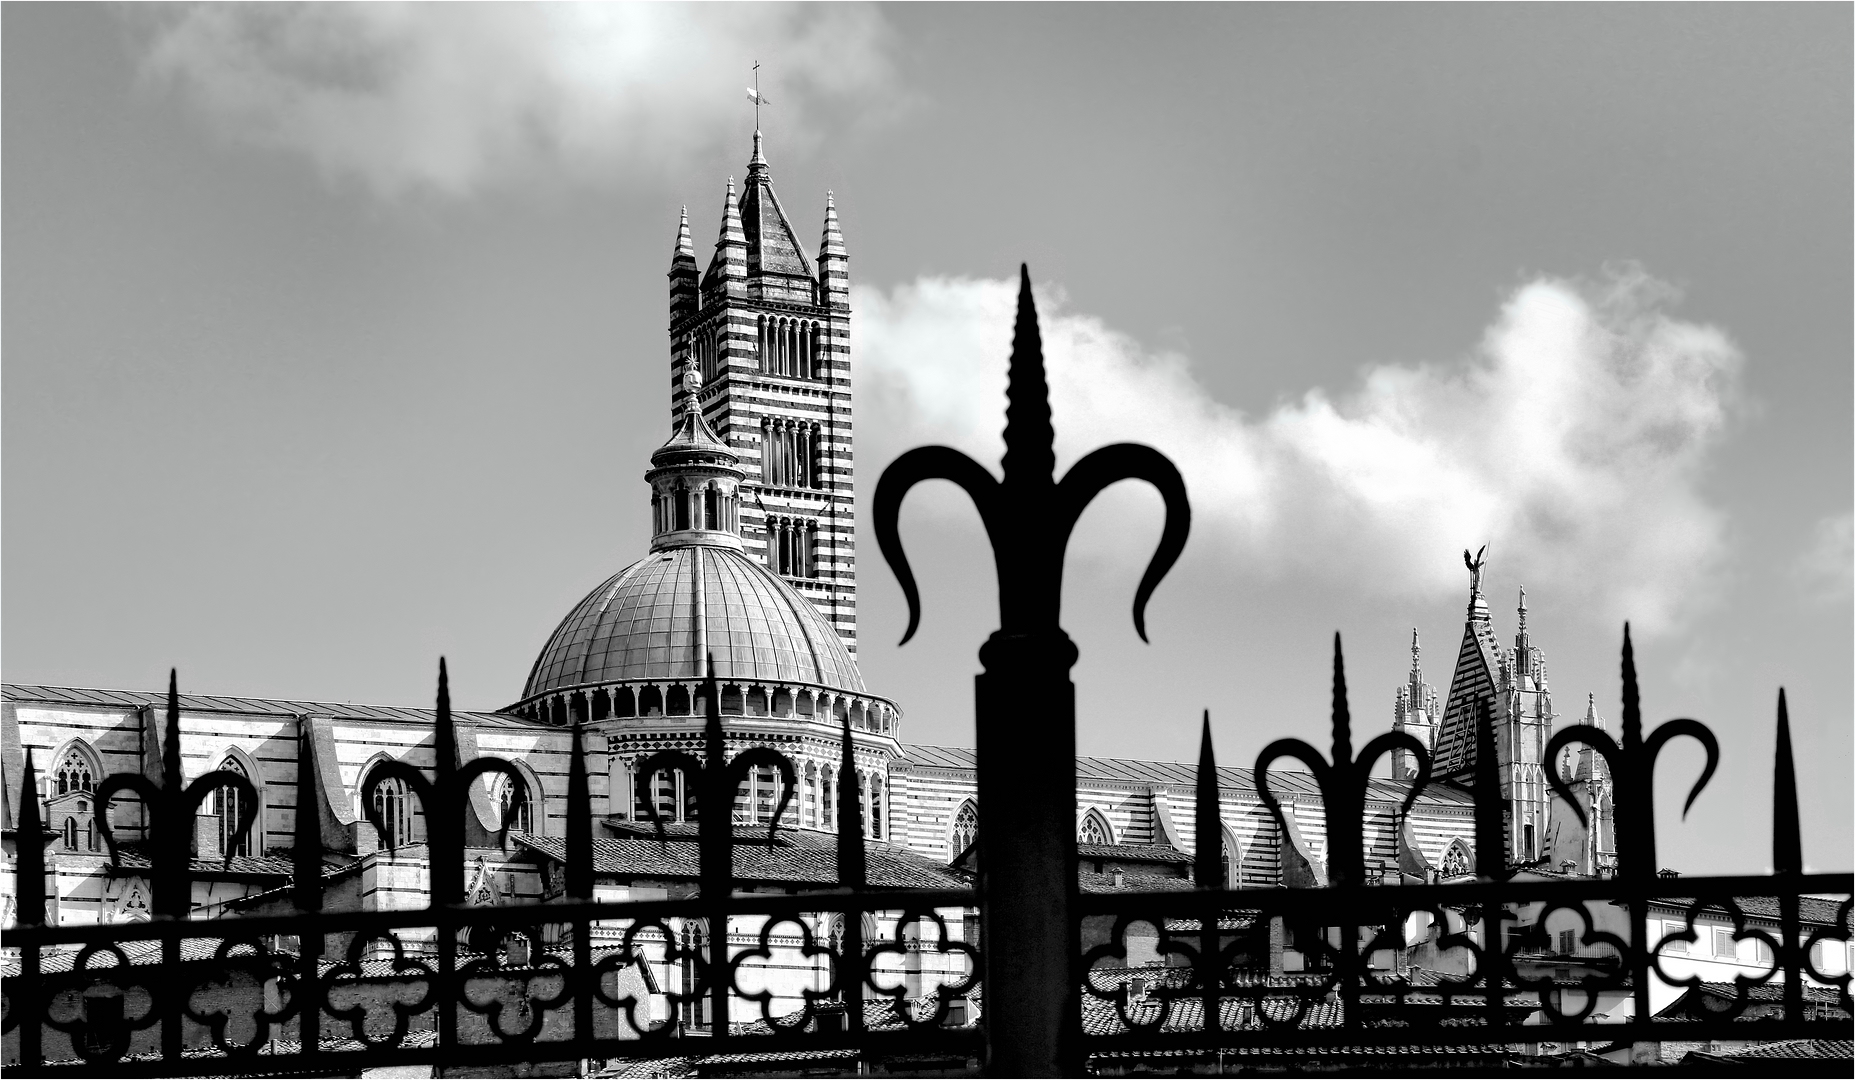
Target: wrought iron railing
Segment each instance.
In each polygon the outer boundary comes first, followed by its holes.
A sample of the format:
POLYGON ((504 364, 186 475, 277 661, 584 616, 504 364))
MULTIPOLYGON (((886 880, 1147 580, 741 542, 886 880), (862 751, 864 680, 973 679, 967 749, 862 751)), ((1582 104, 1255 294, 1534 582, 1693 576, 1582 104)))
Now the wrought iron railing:
MULTIPOLYGON (((493 757, 458 765, 444 669, 440 665, 434 775, 397 765, 370 774, 359 799, 376 830, 388 830, 372 791, 395 780, 422 800, 430 865, 430 906, 415 911, 324 910, 324 852, 316 814, 298 813, 289 914, 190 921, 191 821, 211 791, 238 789, 242 838, 258 805, 247 779, 225 771, 182 783, 177 686, 170 681, 162 778, 109 777, 95 795, 111 856, 119 854, 106 809, 117 794, 138 796, 147 813, 154 920, 131 925, 47 926, 45 836, 29 757, 16 834, 16 925, 3 931, 6 1061, 33 1072, 102 1075, 349 1073, 386 1064, 449 1067, 635 1058, 699 1058, 726 1072, 879 1061, 891 1071, 983 1069, 1002 1076, 1171 1068, 1371 1064, 1379 1052, 1425 1047, 1457 1063, 1493 1064, 1522 1046, 1850 1038, 1850 977, 1813 961, 1823 943, 1849 941, 1851 874, 1804 874, 1787 714, 1779 693, 1772 876, 1667 879, 1656 871, 1652 791, 1654 757, 1671 737, 1690 735, 1708 752, 1691 804, 1718 764, 1714 737, 1695 720, 1674 720, 1645 736, 1627 627, 1624 640, 1622 741, 1580 726, 1552 739, 1545 758, 1578 741, 1604 757, 1616 785, 1617 874, 1604 879, 1522 880, 1510 871, 1491 729, 1485 717, 1474 785, 1476 879, 1453 883, 1371 884, 1364 855, 1365 779, 1382 754, 1399 748, 1419 764, 1403 810, 1429 782, 1429 756, 1409 737, 1381 734, 1354 756, 1342 657, 1335 643, 1331 756, 1297 739, 1270 744, 1256 762, 1257 793, 1280 819, 1267 776, 1281 757, 1297 758, 1315 775, 1327 819, 1329 888, 1225 888, 1217 775, 1207 721, 1198 771, 1194 879, 1178 891, 1081 894, 1077 885, 1073 647, 1058 623, 1063 547, 1085 504, 1113 481, 1144 478, 1160 491, 1168 512, 1159 548, 1136 593, 1133 619, 1144 637, 1144 605, 1185 544, 1190 512, 1179 473, 1155 450, 1125 444, 1091 453, 1056 483, 1041 347, 1026 274, 1011 365, 1003 481, 948 448, 918 448, 892 464, 876 490, 875 528, 917 623, 920 604, 896 529, 901 500, 916 481, 949 478, 974 498, 997 555, 1001 617, 976 680, 979 802, 986 810, 975 889, 873 888, 848 726, 838 789, 836 888, 780 895, 735 892, 735 827, 735 794, 752 770, 771 767, 785 779, 776 824, 795 783, 791 762, 767 748, 726 756, 713 661, 706 686, 705 752, 656 754, 643 770, 680 769, 696 788, 699 882, 685 899, 598 901, 590 792, 579 727, 573 728, 560 897, 543 904, 468 906, 461 813, 471 785, 514 767, 493 757), (1698 984, 1667 966, 1704 917, 1761 959, 1701 1012, 1679 1020, 1652 1016, 1651 987, 1698 984), (1541 964, 1549 915, 1575 918, 1576 979, 1541 964), (778 996, 757 975, 778 953, 816 966, 815 986, 778 996), (940 958, 932 986, 903 979, 898 959, 929 952, 940 958), (1403 961, 1419 933, 1448 964, 1416 971, 1403 961), (674 969, 689 977, 653 991, 643 973, 674 969), (1651 912, 1674 912, 1675 933, 1650 934, 1651 912), (975 941, 962 924, 976 910, 982 927, 975 941)), ((297 806, 316 805, 315 754, 299 753, 297 806)))

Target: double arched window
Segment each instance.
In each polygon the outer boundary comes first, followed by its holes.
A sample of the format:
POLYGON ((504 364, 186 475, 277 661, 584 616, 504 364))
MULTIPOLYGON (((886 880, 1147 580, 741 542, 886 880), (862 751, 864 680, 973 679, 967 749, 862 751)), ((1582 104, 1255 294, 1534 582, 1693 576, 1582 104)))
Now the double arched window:
POLYGON ((499 813, 499 823, 504 830, 534 832, 537 816, 535 812, 536 796, 530 785, 522 784, 521 798, 517 800, 518 790, 517 784, 505 776, 497 776, 495 798, 499 813))

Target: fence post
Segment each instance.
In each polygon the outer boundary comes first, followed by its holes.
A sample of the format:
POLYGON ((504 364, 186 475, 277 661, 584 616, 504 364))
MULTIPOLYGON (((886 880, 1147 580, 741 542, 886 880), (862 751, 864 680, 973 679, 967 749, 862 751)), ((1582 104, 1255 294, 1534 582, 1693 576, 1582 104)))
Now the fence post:
POLYGON ((1038 323, 1027 268, 1022 268, 1009 380, 1002 482, 966 455, 945 447, 917 447, 886 468, 875 493, 874 520, 880 547, 908 601, 910 617, 903 644, 912 637, 919 620, 919 598, 897 528, 902 499, 913 485, 927 479, 947 479, 964 488, 982 517, 994 552, 1001 624, 979 652, 984 671, 975 678, 978 799, 984 818, 978 836, 985 972, 987 1071, 994 1075, 1054 1077, 1080 1069, 1079 929, 1074 922, 1076 883, 1074 687, 1068 676, 1078 652, 1059 624, 1064 551, 1077 519, 1095 495, 1121 479, 1143 479, 1159 490, 1168 512, 1159 545, 1135 594, 1134 623, 1144 641, 1144 605, 1183 547, 1191 518, 1183 482, 1172 463, 1150 447, 1124 443, 1097 449, 1077 462, 1059 484, 1054 478, 1054 440, 1038 323))

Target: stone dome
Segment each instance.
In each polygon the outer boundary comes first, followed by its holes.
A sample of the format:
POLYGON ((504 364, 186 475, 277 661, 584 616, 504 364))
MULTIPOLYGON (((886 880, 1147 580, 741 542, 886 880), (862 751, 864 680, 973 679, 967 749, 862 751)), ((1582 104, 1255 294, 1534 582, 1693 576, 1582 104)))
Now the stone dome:
POLYGON ((523 694, 524 700, 555 691, 608 685, 633 680, 691 680, 703 677, 702 656, 711 652, 722 681, 809 684, 856 694, 867 693, 859 670, 841 639, 813 605, 786 582, 752 558, 731 547, 698 543, 658 550, 608 579, 576 605, 554 632, 533 667, 523 694))

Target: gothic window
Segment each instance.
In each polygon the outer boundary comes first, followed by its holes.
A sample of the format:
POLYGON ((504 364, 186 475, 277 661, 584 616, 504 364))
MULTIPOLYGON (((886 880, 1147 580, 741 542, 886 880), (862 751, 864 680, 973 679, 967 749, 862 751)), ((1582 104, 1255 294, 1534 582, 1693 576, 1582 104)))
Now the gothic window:
POLYGON ((1445 853, 1440 872, 1441 877, 1447 879, 1472 874, 1473 862, 1471 850, 1460 840, 1455 840, 1445 853))
POLYGON ((414 841, 413 819, 413 797, 403 780, 395 777, 386 779, 374 788, 373 805, 384 828, 381 840, 382 846, 390 849, 407 845, 414 841))
POLYGON ((56 795, 61 796, 74 791, 94 791, 96 779, 93 765, 89 757, 77 746, 73 746, 61 759, 56 769, 56 795))
POLYGON ((950 857, 956 857, 966 851, 976 839, 977 827, 977 815, 975 803, 968 798, 960 807, 954 817, 950 841, 950 857))
POLYGON ((827 828, 835 827, 837 817, 836 782, 834 770, 827 766, 821 771, 822 789, 821 799, 822 825, 827 828))
POLYGON ((525 832, 535 832, 535 794, 527 789, 527 785, 522 785, 521 798, 517 800, 518 788, 513 781, 505 776, 498 779, 497 801, 500 814, 500 821, 504 829, 525 832))
MULTIPOLYGON (((236 787, 219 787, 214 794, 217 806, 220 852, 225 856, 250 856, 253 852, 253 835, 260 825, 255 819, 252 828, 242 837, 236 836, 244 795, 236 787)), ((227 756, 219 769, 249 778, 248 772, 236 757, 227 756)))
POLYGON ((1079 843, 1093 845, 1109 845, 1113 843, 1112 834, 1107 824, 1098 811, 1092 810, 1084 818, 1078 835, 1079 843))

